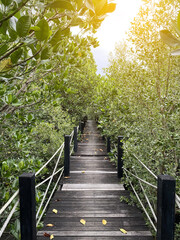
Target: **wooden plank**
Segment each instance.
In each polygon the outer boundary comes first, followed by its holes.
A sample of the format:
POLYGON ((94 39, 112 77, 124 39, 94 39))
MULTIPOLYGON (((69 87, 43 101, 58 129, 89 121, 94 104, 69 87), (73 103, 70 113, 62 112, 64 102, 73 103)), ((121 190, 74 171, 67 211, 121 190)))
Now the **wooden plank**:
POLYGON ((78 142, 78 146, 106 146, 106 144, 104 143, 95 143, 97 144, 89 143, 84 143, 80 142, 79 144, 78 142))
MULTIPOLYGON (((111 237, 112 236, 116 236, 121 237, 125 235, 120 231, 47 231, 48 234, 56 236, 86 236, 88 237, 93 236, 91 237, 97 236, 102 237, 107 236, 111 237)), ((126 235, 127 236, 151 236, 151 233, 148 231, 128 231, 126 235)), ((44 234, 44 232, 43 231, 39 231, 38 234, 38 236, 43 236, 44 234)))
MULTIPOLYGON (((94 237, 67 237, 63 236, 63 237, 58 236, 57 235, 56 240, 120 240, 119 237, 111 237, 113 236, 109 237, 110 236, 106 237, 96 237, 98 236, 94 237)), ((126 236, 122 236, 121 239, 130 240, 152 240, 154 239, 150 236, 144 236, 146 237, 142 236, 140 237, 138 236, 139 237, 129 236, 131 237, 126 236)), ((47 240, 47 237, 38 237, 38 240, 47 240)))
POLYGON ((86 183, 88 184, 67 184, 63 185, 62 191, 75 191, 79 190, 83 191, 88 190, 94 190, 92 191, 99 190, 107 191, 112 190, 124 190, 124 186, 121 184, 92 184, 86 183))
MULTIPOLYGON (((101 212, 103 213, 96 212, 88 213, 81 211, 82 212, 77 212, 73 211, 75 212, 58 212, 60 213, 56 214, 56 217, 77 217, 86 218, 90 217, 95 218, 117 218, 117 217, 121 218, 125 218, 125 217, 129 218, 133 218, 142 217, 142 215, 141 213, 137 214, 131 213, 133 212, 129 213, 122 214, 120 213, 113 213, 106 211, 101 212)), ((50 217, 54 217, 55 214, 51 213, 48 214, 48 218, 50 217)))
MULTIPOLYGON (((115 174, 109 174, 108 177, 105 175, 100 174, 86 175, 82 173, 80 174, 72 174, 74 173, 70 174, 70 178, 66 179, 64 179, 64 187, 67 184, 71 183, 74 184, 99 184, 103 183, 108 185, 109 184, 118 184, 117 177, 115 174)), ((110 188, 109 189, 110 191, 110 188)))
MULTIPOLYGON (((120 240, 122 239, 127 240, 153 240, 152 236, 137 236, 139 237, 131 236, 121 236, 121 239, 119 237, 110 236, 106 237, 97 237, 99 236, 94 237, 90 236, 92 237, 83 237, 77 236, 79 237, 72 237, 74 236, 69 237, 63 236, 64 237, 56 236, 55 240, 120 240)), ((42 236, 38 237, 38 240, 47 240, 47 237, 43 237, 42 236)))
POLYGON ((117 174, 117 172, 115 171, 111 171, 111 169, 108 171, 101 171, 95 170, 97 171, 86 170, 82 172, 83 171, 76 171, 78 170, 74 171, 71 171, 71 173, 83 174, 81 173, 86 174, 117 174))
POLYGON ((86 231, 118 231, 119 228, 123 228, 123 227, 127 230, 125 231, 148 231, 148 229, 147 227, 143 225, 144 226, 138 225, 139 226, 134 226, 132 230, 132 226, 123 226, 124 225, 113 226, 112 224, 108 226, 106 225, 105 227, 101 222, 101 227, 100 225, 96 226, 87 226, 87 223, 85 229, 83 225, 79 223, 79 225, 74 225, 70 223, 70 226, 66 225, 59 224, 57 223, 52 223, 55 225, 52 227, 48 227, 52 230, 51 231, 84 231, 86 228, 86 231), (80 225, 82 226, 79 226, 80 225))
MULTIPOLYGON (((144 224, 145 226, 145 222, 142 216, 134 218, 135 217, 130 217, 124 216, 123 218, 121 217, 106 217, 107 222, 109 223, 116 224, 114 223, 127 224, 125 225, 130 224, 132 227, 140 224, 140 225, 144 224)), ((67 216, 63 218, 64 217, 58 216, 54 216, 53 214, 53 218, 49 217, 50 216, 44 218, 44 223, 49 223, 50 220, 54 219, 54 222, 58 222, 63 224, 64 223, 74 223, 74 222, 79 224, 81 217, 76 217, 78 216, 73 217, 69 217, 67 216)), ((102 217, 86 217, 86 221, 89 223, 97 224, 102 222, 102 217)))

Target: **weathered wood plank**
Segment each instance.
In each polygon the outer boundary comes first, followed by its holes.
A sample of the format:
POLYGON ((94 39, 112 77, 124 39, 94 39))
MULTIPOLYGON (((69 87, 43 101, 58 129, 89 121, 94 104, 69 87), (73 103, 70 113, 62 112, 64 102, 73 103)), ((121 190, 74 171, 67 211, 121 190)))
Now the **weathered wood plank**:
MULTIPOLYGON (((126 216, 122 218, 120 217, 106 217, 106 219, 108 223, 117 224, 132 226, 133 229, 133 226, 141 225, 145 225, 145 221, 144 220, 141 216, 136 218, 130 218, 126 216)), ((44 224, 49 223, 50 220, 54 220, 54 223, 59 222, 60 224, 67 223, 67 224, 74 223, 79 225, 80 223, 80 217, 76 217, 76 216, 72 218, 73 217, 64 217, 66 218, 61 217, 57 217, 53 215, 53 218, 51 218, 49 217, 44 219, 44 224)), ((96 217, 92 218, 90 217, 86 217, 86 222, 87 220, 88 224, 94 223, 92 224, 98 224, 102 222, 102 217, 96 217)))
MULTIPOLYGON (((142 215, 141 213, 137 214, 131 213, 133 212, 127 213, 112 213, 107 211, 99 212, 92 212, 92 213, 80 211, 80 212, 73 211, 75 212, 62 212, 58 214, 56 214, 56 218, 57 217, 59 216, 60 218, 65 217, 72 217, 89 218, 87 217, 96 218, 115 218, 113 217, 118 218, 116 217, 122 218, 126 218, 124 217, 130 218, 134 218, 134 219, 138 217, 142 217, 142 215)), ((51 217, 52 217, 53 219, 54 215, 53 213, 49 213, 47 216, 48 218, 51 217)))
MULTIPOLYGON (((148 231, 128 231, 127 234, 125 234, 120 231, 87 231, 83 230, 85 231, 47 231, 48 234, 56 236, 80 236, 95 237, 93 236, 102 237, 107 236, 111 237, 112 236, 116 236, 121 237, 125 235, 128 236, 151 236, 151 233, 148 231)), ((39 231, 38 234, 38 236, 43 236, 44 232, 45 231, 39 231)), ((85 230, 85 225, 84 228, 85 230)))
POLYGON ((68 183, 63 185, 62 191, 74 191, 78 190, 79 192, 79 190, 83 191, 88 190, 95 190, 93 191, 100 190, 104 191, 113 190, 124 190, 124 188, 122 184, 93 184, 89 183, 85 184, 68 184, 68 183))
MULTIPOLYGON (((79 237, 81 236, 76 237, 70 236, 72 237, 68 237, 62 236, 64 237, 58 237, 57 235, 56 240, 120 240, 120 238, 118 237, 109 236, 107 237, 97 237, 99 236, 94 237, 90 236, 92 237, 79 237)), ((152 240, 152 236, 144 236, 146 237, 142 236, 138 237, 132 236, 131 237, 125 236, 121 236, 121 239, 130 240, 152 240)), ((47 240, 47 237, 38 237, 38 240, 47 240)))

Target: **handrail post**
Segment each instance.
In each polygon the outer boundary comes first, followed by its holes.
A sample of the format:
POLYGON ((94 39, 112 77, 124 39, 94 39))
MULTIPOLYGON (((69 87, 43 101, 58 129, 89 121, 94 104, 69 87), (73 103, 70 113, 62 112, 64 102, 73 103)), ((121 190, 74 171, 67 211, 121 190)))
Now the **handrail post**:
POLYGON ((81 134, 83 134, 84 126, 84 122, 80 121, 79 125, 79 129, 81 132, 81 134))
POLYGON ((36 240, 36 209, 35 190, 35 174, 33 173, 23 173, 19 178, 19 186, 20 206, 20 220, 21 236, 21 240, 36 240))
POLYGON ((78 144, 77 137, 78 133, 77 132, 77 127, 74 127, 74 152, 77 152, 78 148, 78 144))
POLYGON ((64 145, 65 143, 64 148, 64 175, 65 177, 70 175, 70 137, 69 135, 65 135, 64 138, 64 145))
POLYGON ((83 133, 83 124, 81 120, 79 123, 79 129, 81 133, 82 135, 83 133))
POLYGON ((117 176, 118 178, 122 178, 123 176, 123 159, 122 161, 123 153, 123 144, 122 142, 123 136, 118 136, 118 154, 117 169, 117 176))
POLYGON ((107 137, 107 152, 109 153, 111 150, 111 141, 110 137, 107 137))
POLYGON ((159 175, 158 178, 157 200, 157 240, 174 240, 174 232, 175 212, 175 180, 172 176, 166 175, 159 175))

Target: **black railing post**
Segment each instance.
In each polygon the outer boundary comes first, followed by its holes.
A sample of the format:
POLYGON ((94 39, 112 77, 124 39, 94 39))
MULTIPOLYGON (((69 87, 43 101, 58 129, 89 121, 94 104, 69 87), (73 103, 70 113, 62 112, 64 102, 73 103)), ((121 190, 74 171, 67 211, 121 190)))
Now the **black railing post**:
POLYGON ((74 152, 77 152, 78 148, 78 145, 77 134, 78 136, 77 131, 77 127, 74 127, 74 152))
POLYGON ((64 176, 66 177, 70 175, 70 137, 69 135, 65 135, 64 138, 64 145, 65 143, 64 148, 64 176))
POLYGON ((19 186, 20 206, 20 220, 21 236, 21 240, 36 240, 36 214, 35 185, 35 174, 33 173, 23 173, 19 178, 19 186))
POLYGON ((81 133, 82 135, 83 133, 83 124, 80 120, 79 125, 79 130, 81 133))
POLYGON ((111 150, 111 141, 110 137, 107 137, 107 152, 109 153, 111 150))
POLYGON ((81 121, 81 134, 83 134, 84 128, 84 123, 85 122, 81 121))
POLYGON ((158 178, 157 200, 157 240, 174 240, 174 232, 175 212, 175 179, 172 177, 168 175, 159 175, 158 178))
POLYGON ((123 136, 118 136, 118 154, 117 169, 117 176, 118 178, 122 178, 123 176, 123 158, 122 160, 123 154, 123 144, 122 142, 123 136))

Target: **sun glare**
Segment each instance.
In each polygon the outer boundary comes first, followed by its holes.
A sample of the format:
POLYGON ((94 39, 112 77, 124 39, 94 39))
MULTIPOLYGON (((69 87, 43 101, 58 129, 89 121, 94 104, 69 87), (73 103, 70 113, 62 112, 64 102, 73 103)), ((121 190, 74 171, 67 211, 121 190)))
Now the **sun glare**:
POLYGON ((98 30, 96 34, 96 36, 100 42, 100 46, 106 50, 104 51, 112 51, 114 48, 115 43, 121 40, 125 37, 125 34, 130 26, 130 22, 131 22, 138 12, 141 5, 142 5, 142 1, 140 0, 125 0, 127 1, 121 0, 117 0, 117 6, 115 12, 114 12, 108 15, 104 21, 101 26, 98 30))
POLYGON ((103 69, 107 67, 108 63, 109 53, 113 51, 115 47, 115 43, 122 41, 125 37, 126 33, 130 27, 130 25, 134 18, 138 12, 140 7, 143 3, 142 0, 116 0, 117 4, 116 10, 113 13, 109 14, 103 22, 101 26, 97 31, 95 35, 97 38, 99 42, 99 47, 92 49, 92 52, 94 56, 97 66, 97 72, 103 75, 104 75, 104 73, 103 69))
MULTIPOLYGON (((112 13, 108 14, 108 15, 102 23, 100 27, 95 35, 97 38, 99 42, 99 47, 98 47, 94 49, 92 47, 92 52, 93 54, 98 67, 98 73, 103 74, 103 68, 107 67, 108 63, 108 61, 109 53, 113 51, 115 47, 115 43, 122 41, 125 37, 127 32, 130 27, 131 23, 138 12, 140 7, 143 3, 143 1, 141 0, 116 0, 117 5, 116 10, 112 13)), ((73 27, 71 30, 73 34, 78 34, 82 31, 77 27, 73 27)), ((154 0, 152 0, 153 4, 154 0)))

